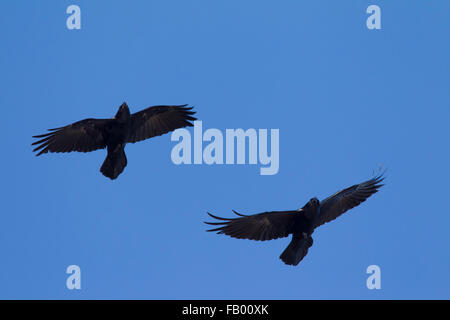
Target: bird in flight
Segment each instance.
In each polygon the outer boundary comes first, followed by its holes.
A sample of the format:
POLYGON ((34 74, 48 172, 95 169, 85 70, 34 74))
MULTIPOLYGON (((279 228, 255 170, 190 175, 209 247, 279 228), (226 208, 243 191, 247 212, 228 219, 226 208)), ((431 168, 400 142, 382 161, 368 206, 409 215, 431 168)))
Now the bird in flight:
POLYGON ((384 185, 380 183, 384 180, 383 173, 369 180, 352 186, 342 190, 321 201, 316 198, 312 198, 303 208, 297 210, 287 211, 277 211, 267 212, 251 215, 245 215, 232 211, 239 217, 233 218, 224 218, 216 216, 208 212, 209 216, 222 222, 204 222, 209 225, 219 226, 206 231, 227 235, 234 238, 255 240, 260 241, 270 240, 287 237, 292 233, 292 238, 290 243, 280 256, 280 258, 285 264, 296 266, 305 257, 313 243, 312 234, 316 228, 335 219, 347 211, 357 206, 363 202, 373 194, 377 192, 379 188, 384 185))
POLYGON ((160 106, 153 106, 132 114, 124 101, 119 108, 113 119, 95 119, 91 118, 79 121, 63 127, 48 130, 49 133, 33 136, 39 140, 31 144, 37 147, 32 152, 38 152, 36 157, 49 152, 62 153, 75 151, 80 152, 90 152, 95 150, 107 148, 107 156, 100 170, 103 175, 114 181, 123 171, 127 164, 127 159, 124 150, 126 143, 133 143, 164 134, 179 128, 193 126, 190 121, 196 120, 192 107, 185 107, 188 105, 160 106))

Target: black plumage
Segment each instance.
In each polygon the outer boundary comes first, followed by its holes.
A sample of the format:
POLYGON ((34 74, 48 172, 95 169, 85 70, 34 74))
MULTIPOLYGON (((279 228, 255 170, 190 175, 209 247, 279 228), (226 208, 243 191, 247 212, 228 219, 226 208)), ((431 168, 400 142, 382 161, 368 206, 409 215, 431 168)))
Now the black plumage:
POLYGON ((193 126, 190 121, 196 120, 192 107, 185 107, 188 105, 170 106, 153 106, 133 114, 132 115, 125 101, 119 108, 114 118, 110 119, 85 119, 63 127, 52 129, 48 133, 32 137, 40 139, 31 144, 37 146, 33 151, 39 156, 48 152, 90 152, 95 150, 107 148, 107 156, 100 170, 102 174, 111 179, 116 179, 123 171, 127 164, 127 160, 124 149, 127 143, 133 143, 164 134, 179 128, 193 126))
POLYGON ((245 215, 232 211, 239 217, 235 218, 224 218, 208 213, 211 217, 222 222, 204 222, 218 227, 206 231, 227 235, 235 238, 262 241, 286 237, 292 234, 292 239, 288 246, 280 256, 281 261, 289 265, 297 265, 305 257, 313 243, 312 235, 315 229, 325 223, 332 221, 348 210, 357 206, 379 190, 384 185, 380 183, 385 179, 382 174, 369 180, 342 190, 321 201, 316 198, 312 198, 303 208, 297 210, 287 211, 277 211, 267 212, 251 215, 245 215))

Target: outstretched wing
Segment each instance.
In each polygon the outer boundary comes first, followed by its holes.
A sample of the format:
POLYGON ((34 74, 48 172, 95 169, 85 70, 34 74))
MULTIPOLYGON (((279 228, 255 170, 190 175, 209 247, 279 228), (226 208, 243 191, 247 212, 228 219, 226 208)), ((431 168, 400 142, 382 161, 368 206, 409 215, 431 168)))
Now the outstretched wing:
POLYGON ((316 221, 315 226, 316 227, 335 219, 347 211, 357 206, 363 202, 373 194, 377 192, 379 188, 384 185, 380 183, 385 179, 382 174, 360 184, 354 185, 338 192, 322 201, 320 204, 320 213, 316 221))
POLYGON ((106 146, 104 134, 106 126, 113 120, 105 119, 85 119, 63 127, 47 130, 51 132, 45 134, 33 136, 33 138, 41 139, 31 144, 37 146, 32 152, 39 151, 36 156, 49 152, 57 152, 55 153, 76 151, 81 152, 88 152, 107 147, 106 146))
POLYGON ((181 105, 179 106, 153 106, 138 112, 131 115, 131 129, 128 141, 127 142, 133 143, 170 132, 178 128, 194 125, 190 122, 197 119, 191 115, 196 113, 192 111, 192 107, 185 107, 188 105, 181 105))
POLYGON ((278 211, 268 212, 252 215, 243 215, 233 211, 239 218, 222 218, 208 213, 211 217, 224 222, 205 222, 206 224, 220 226, 216 228, 208 230, 206 231, 217 231, 218 234, 224 234, 232 237, 241 239, 260 240, 260 241, 269 240, 285 237, 292 233, 297 218, 301 213, 301 211, 278 211))

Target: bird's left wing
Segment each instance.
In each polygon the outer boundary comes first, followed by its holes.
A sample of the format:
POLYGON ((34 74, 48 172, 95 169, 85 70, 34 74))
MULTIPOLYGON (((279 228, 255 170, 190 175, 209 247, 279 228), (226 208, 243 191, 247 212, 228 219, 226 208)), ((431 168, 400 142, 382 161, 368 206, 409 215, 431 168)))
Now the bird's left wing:
POLYGON ((192 111, 192 107, 185 107, 188 105, 181 105, 179 106, 153 106, 138 112, 131 115, 131 129, 128 141, 127 142, 133 143, 170 132, 176 129, 188 126, 193 126, 191 122, 197 119, 191 115, 196 113, 192 111))
POLYGON ((335 219, 347 211, 357 206, 363 202, 373 194, 377 192, 379 188, 383 186, 381 183, 384 179, 383 175, 379 175, 371 179, 362 183, 354 185, 338 192, 320 202, 320 212, 315 223, 315 227, 319 226, 335 219))
POLYGON ((223 222, 205 222, 206 224, 220 226, 216 228, 208 230, 206 231, 216 231, 220 234, 225 234, 232 237, 241 239, 260 240, 260 241, 269 240, 286 237, 292 232, 298 216, 303 213, 300 211, 279 211, 267 212, 251 215, 243 215, 233 211, 239 217, 235 218, 223 218, 207 213, 212 217, 223 222))
POLYGON ((47 130, 51 132, 45 134, 33 136, 33 138, 38 138, 39 140, 31 144, 37 147, 32 151, 39 151, 36 156, 49 152, 70 152, 74 151, 83 152, 88 152, 107 147, 104 136, 106 128, 111 122, 113 120, 107 119, 85 119, 63 127, 47 130))

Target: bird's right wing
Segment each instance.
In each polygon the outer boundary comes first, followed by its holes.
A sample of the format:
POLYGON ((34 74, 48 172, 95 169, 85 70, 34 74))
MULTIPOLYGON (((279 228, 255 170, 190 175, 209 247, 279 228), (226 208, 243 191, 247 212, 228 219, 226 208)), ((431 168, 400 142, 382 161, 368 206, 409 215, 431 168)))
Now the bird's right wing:
POLYGON ((320 212, 315 224, 315 228, 325 223, 335 219, 347 211, 359 205, 372 195, 377 192, 379 188, 383 186, 381 182, 385 179, 382 174, 371 179, 344 189, 325 199, 320 204, 320 212))
POLYGON ((105 138, 105 128, 114 120, 108 119, 85 119, 63 127, 47 130, 52 132, 32 137, 40 139, 31 144, 37 146, 32 152, 39 151, 36 156, 49 152, 70 152, 74 151, 83 152, 90 152, 98 149, 102 149, 106 147, 105 138))
POLYGON ((128 142, 133 143, 164 134, 179 128, 194 126, 190 121, 194 121, 198 119, 193 116, 196 112, 192 111, 192 107, 185 107, 188 105, 180 105, 178 106, 152 106, 131 115, 131 130, 128 142))
POLYGON ((298 216, 303 213, 300 211, 279 211, 267 212, 251 215, 243 215, 233 211, 239 218, 223 218, 207 213, 213 218, 224 221, 222 222, 205 222, 206 224, 220 226, 216 228, 208 230, 206 231, 217 231, 218 234, 224 234, 232 237, 241 239, 260 240, 260 241, 269 240, 286 237, 292 232, 298 216))

